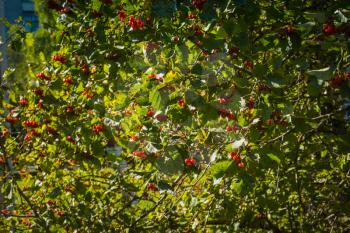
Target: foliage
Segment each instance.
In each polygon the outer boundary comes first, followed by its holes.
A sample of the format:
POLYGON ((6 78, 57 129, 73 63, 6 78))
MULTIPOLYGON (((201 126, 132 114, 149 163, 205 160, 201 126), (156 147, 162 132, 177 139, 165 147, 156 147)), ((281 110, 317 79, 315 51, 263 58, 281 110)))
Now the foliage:
POLYGON ((50 0, 45 4, 40 2, 48 22, 42 33, 50 33, 50 44, 37 49, 38 39, 27 33, 25 50, 32 49, 34 58, 40 57, 29 66, 26 75, 30 80, 27 87, 28 93, 19 93, 10 89, 10 100, 3 101, 0 169, 2 201, 0 205, 3 230, 16 229, 31 232, 145 232, 149 231, 202 232, 331 232, 348 232, 350 223, 349 152, 350 131, 345 102, 350 98, 349 81, 350 4, 346 0, 328 1, 295 0, 287 1, 221 0, 166 0, 114 0, 72 0, 59 2, 50 0))

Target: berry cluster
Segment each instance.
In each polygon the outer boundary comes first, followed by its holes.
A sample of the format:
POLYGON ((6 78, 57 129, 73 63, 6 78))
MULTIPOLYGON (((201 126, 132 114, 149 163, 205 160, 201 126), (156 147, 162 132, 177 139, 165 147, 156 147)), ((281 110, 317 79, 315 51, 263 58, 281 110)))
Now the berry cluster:
POLYGON ((350 73, 348 73, 344 76, 343 74, 339 74, 331 78, 333 79, 329 80, 329 83, 331 87, 336 88, 340 87, 342 83, 346 80, 350 79, 350 73))
POLYGON ((236 132, 240 130, 242 128, 238 125, 236 124, 233 126, 228 125, 226 128, 226 132, 234 132, 232 131, 236 132))
POLYGON ((65 58, 63 58, 65 57, 61 55, 57 55, 57 54, 53 56, 52 59, 54 61, 61 62, 59 63, 65 64, 66 62, 65 58))
POLYGON ((123 21, 124 21, 127 16, 126 12, 122 10, 121 10, 117 12, 117 14, 120 20, 123 21))
POLYGON ((236 119, 236 118, 235 114, 230 111, 226 109, 219 109, 218 112, 222 117, 227 118, 230 120, 232 120, 236 119))
POLYGON ((28 120, 26 121, 24 121, 23 124, 26 128, 27 127, 37 128, 39 125, 37 122, 28 120))
POLYGON ((144 26, 144 22, 139 18, 140 19, 135 19, 134 15, 133 17, 132 15, 129 20, 128 26, 129 25, 133 30, 142 29, 144 26))
POLYGON ((47 76, 42 72, 41 72, 37 74, 36 77, 43 80, 47 80, 47 81, 51 80, 51 77, 47 76))
POLYGON ((241 160, 240 156, 234 151, 233 150, 230 154, 231 158, 235 161, 237 162, 239 168, 244 168, 245 166, 244 162, 242 161, 241 160))

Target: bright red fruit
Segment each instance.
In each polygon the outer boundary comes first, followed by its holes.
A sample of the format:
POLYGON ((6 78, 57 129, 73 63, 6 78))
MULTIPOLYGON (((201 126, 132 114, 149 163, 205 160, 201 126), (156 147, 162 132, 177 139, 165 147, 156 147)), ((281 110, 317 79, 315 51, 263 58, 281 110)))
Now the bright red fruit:
POLYGON ((93 126, 93 129, 94 133, 98 134, 99 133, 103 131, 104 130, 104 126, 100 124, 97 124, 93 126))
POLYGON ((148 110, 147 115, 149 117, 153 117, 155 113, 156 112, 152 110, 148 110))
POLYGON ((228 125, 226 128, 226 132, 232 132, 233 131, 233 127, 228 125))
POLYGON ((28 105, 29 101, 25 98, 21 98, 18 103, 23 106, 24 106, 28 105))
POLYGON ((64 56, 56 54, 56 56, 55 54, 52 58, 53 61, 61 62, 63 64, 66 62, 64 56))
POLYGON ((66 77, 63 81, 65 85, 70 85, 74 83, 73 79, 70 75, 69 77, 66 77))
POLYGON ((150 79, 156 79, 157 75, 156 77, 156 74, 152 74, 154 73, 148 75, 149 80, 150 79))
POLYGON ((194 166, 195 165, 197 161, 195 159, 191 158, 186 158, 188 159, 184 159, 186 160, 184 161, 186 166, 194 166))
POLYGON ((134 15, 133 17, 132 15, 129 20, 129 21, 128 25, 133 29, 135 29, 133 30, 142 29, 144 26, 144 22, 139 18, 140 19, 135 19, 134 15))
POLYGON ((153 183, 148 183, 147 188, 148 190, 153 191, 158 191, 158 187, 153 183))
POLYGON ((72 113, 74 110, 75 109, 71 106, 68 106, 66 109, 67 114, 68 113, 72 113))
POLYGON ((120 10, 122 11, 118 11, 117 14, 120 20, 123 21, 124 21, 127 16, 128 15, 124 12, 126 11, 120 10))
POLYGON ((37 74, 36 77, 43 80, 47 80, 47 81, 51 80, 51 77, 47 76, 42 72, 41 72, 37 74))
POLYGON ((75 142, 74 138, 70 135, 69 135, 66 137, 67 141, 68 141, 74 144, 75 142))
POLYGON ((24 121, 23 123, 25 127, 28 127, 37 128, 39 125, 37 122, 28 120, 29 121, 24 121))
POLYGON ((323 24, 323 32, 328 35, 330 35, 334 33, 335 33, 336 29, 333 23, 325 23, 327 24, 323 24))
POLYGON ((31 138, 32 137, 28 134, 27 133, 24 137, 25 142, 26 141, 29 141, 31 138))
POLYGON ((239 162, 241 161, 239 160, 241 160, 239 155, 234 151, 233 150, 230 154, 231 157, 234 161, 239 162))
POLYGON ((228 103, 229 99, 226 97, 220 97, 218 100, 220 104, 224 104, 223 105, 228 103))
POLYGON ((133 155, 137 157, 144 158, 146 157, 146 155, 144 151, 135 151, 134 150, 133 155))
POLYGON ((178 100, 178 104, 180 108, 184 108, 186 104, 185 105, 185 100, 182 98, 178 100))
POLYGON ((245 165, 242 161, 238 163, 238 167, 242 169, 246 166, 245 165))

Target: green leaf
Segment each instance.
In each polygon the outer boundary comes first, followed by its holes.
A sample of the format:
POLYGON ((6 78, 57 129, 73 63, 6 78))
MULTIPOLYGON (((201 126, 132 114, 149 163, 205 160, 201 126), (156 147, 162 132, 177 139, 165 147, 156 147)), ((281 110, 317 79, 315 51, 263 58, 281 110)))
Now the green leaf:
POLYGON ((280 161, 279 157, 274 154, 270 153, 268 153, 267 156, 272 160, 278 163, 279 164, 281 164, 281 159, 280 161))
POLYGON ((315 77, 319 80, 321 80, 326 81, 331 79, 332 75, 332 71, 330 67, 326 67, 326 68, 319 69, 317 70, 313 70, 307 71, 307 75, 308 74, 315 77))
POLYGON ((165 107, 168 102, 168 95, 164 92, 160 91, 156 89, 152 91, 149 96, 149 100, 154 108, 157 109, 163 109, 161 108, 165 107))
POLYGON ((217 178, 223 177, 227 172, 230 167, 231 167, 232 163, 232 161, 228 160, 224 160, 226 161, 221 161, 212 165, 209 171, 209 174, 214 177, 217 178))

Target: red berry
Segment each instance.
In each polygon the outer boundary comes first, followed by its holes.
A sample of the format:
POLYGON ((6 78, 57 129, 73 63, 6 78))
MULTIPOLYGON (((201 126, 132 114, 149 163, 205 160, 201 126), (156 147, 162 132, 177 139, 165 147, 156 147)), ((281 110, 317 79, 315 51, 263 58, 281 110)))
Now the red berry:
POLYGON ((128 15, 124 12, 126 11, 120 10, 122 11, 118 11, 117 14, 120 20, 123 21, 124 21, 127 16, 128 15))
POLYGON ((150 79, 156 79, 157 75, 156 77, 156 74, 152 74, 154 73, 148 75, 149 80, 150 79))
POLYGON ((271 118, 267 120, 267 125, 272 126, 273 124, 273 118, 272 120, 271 118))
POLYGON ((188 17, 188 19, 192 19, 190 20, 195 19, 197 18, 197 15, 193 14, 195 13, 189 12, 188 17))
POLYGON ((83 64, 81 68, 84 75, 85 74, 89 74, 90 72, 89 68, 87 64, 83 64))
POLYGON ((54 61, 61 62, 63 64, 66 62, 64 57, 61 55, 57 55, 57 54, 53 56, 52 59, 54 61))
POLYGON ((240 48, 234 47, 232 49, 231 47, 228 51, 228 53, 232 58, 236 58, 237 57, 240 50, 238 49, 240 48))
POLYGON ((179 101, 178 99, 178 104, 180 108, 184 108, 186 104, 185 105, 185 101, 182 97, 179 101))
POLYGON ((104 130, 104 126, 100 124, 97 124, 93 126, 93 129, 94 133, 98 134, 99 133, 103 131, 104 130))
POLYGON ((26 141, 29 141, 31 138, 32 137, 28 134, 27 133, 24 137, 25 142, 26 141))
POLYGON ((342 82, 346 80, 346 76, 345 78, 342 74, 338 74, 338 75, 332 78, 329 82, 331 87, 337 88, 341 86, 342 82))
POLYGON ((333 23, 325 23, 327 24, 323 24, 323 31, 326 35, 330 35, 334 33, 335 33, 336 29, 333 23))
POLYGON ((168 118, 166 115, 162 114, 158 114, 156 117, 157 120, 161 122, 163 122, 167 120, 168 118))
POLYGON ((132 15, 129 20, 128 26, 129 25, 132 29, 136 30, 137 29, 142 29, 144 26, 144 22, 140 19, 135 19, 134 15, 133 17, 132 15))
POLYGON ((153 117, 155 113, 156 112, 152 110, 148 110, 147 115, 149 117, 153 117))
POLYGON ((250 70, 253 69, 254 64, 253 63, 251 60, 248 60, 244 61, 244 64, 245 68, 250 69, 250 70))
POLYGON ((228 125, 226 128, 226 132, 232 132, 233 131, 233 127, 228 125))
POLYGON ((220 97, 218 101, 219 101, 220 104, 224 104, 223 105, 228 103, 229 99, 226 97, 220 97))
POLYGON ((134 135, 136 136, 131 136, 130 141, 134 141, 133 142, 139 141, 140 137, 139 139, 139 136, 138 136, 134 135))
POLYGON ((231 157, 234 161, 239 162, 241 161, 239 160, 241 160, 239 155, 234 151, 233 150, 230 154, 231 157))
POLYGON ((29 101, 25 98, 21 98, 18 103, 23 106, 24 106, 28 105, 29 101))
POLYGON ((153 191, 158 191, 158 190, 157 186, 153 183, 148 183, 147 188, 148 190, 153 191))
POLYGON ((186 158, 188 159, 184 159, 186 160, 184 161, 186 166, 194 166, 195 165, 197 161, 195 159, 191 158, 186 158))
POLYGON ((42 72, 40 73, 39 73, 35 76, 38 78, 43 80, 47 80, 47 81, 51 80, 51 77, 47 76, 42 72))
POLYGON ((144 158, 146 157, 146 155, 144 151, 137 151, 133 152, 133 155, 137 157, 144 158))
POLYGON ((60 12, 60 13, 65 14, 69 14, 71 11, 71 9, 67 7, 65 7, 61 9, 60 12))
POLYGON ((246 166, 245 165, 242 161, 238 163, 238 167, 242 169, 246 166))
POLYGON ((67 77, 63 80, 65 85, 70 85, 74 83, 73 79, 70 75, 69 77, 67 77))
POLYGON ((75 141, 71 135, 69 135, 65 138, 68 139, 66 140, 72 143, 75 143, 75 141))
POLYGON ((67 114, 68 113, 72 113, 74 110, 75 109, 71 106, 68 106, 66 109, 67 114))

